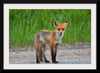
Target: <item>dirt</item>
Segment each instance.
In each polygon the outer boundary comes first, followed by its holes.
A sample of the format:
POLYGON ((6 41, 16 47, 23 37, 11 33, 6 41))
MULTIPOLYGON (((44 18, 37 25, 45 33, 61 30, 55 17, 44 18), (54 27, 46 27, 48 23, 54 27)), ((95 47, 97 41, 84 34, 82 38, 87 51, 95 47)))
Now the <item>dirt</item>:
MULTIPOLYGON (((67 43, 69 44, 60 44, 58 48, 57 55, 56 59, 58 59, 56 60, 60 62, 57 64, 91 64, 91 43, 88 42, 84 43, 80 43, 82 42, 75 44, 67 43)), ((14 48, 10 48, 9 51, 9 63, 12 64, 36 64, 35 51, 34 46, 30 46, 30 48, 29 46, 27 51, 24 46, 22 49, 22 47, 17 49, 16 51, 14 48)), ((45 52, 47 59, 51 62, 49 63, 42 62, 39 64, 52 64, 51 58, 50 49, 51 48, 47 47, 46 54, 45 52)))

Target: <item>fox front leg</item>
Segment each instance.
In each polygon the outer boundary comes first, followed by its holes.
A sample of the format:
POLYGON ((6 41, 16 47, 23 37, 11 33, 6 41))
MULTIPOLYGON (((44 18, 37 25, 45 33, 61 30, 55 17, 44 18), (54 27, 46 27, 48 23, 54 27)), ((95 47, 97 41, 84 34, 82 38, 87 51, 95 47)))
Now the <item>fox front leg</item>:
POLYGON ((57 43, 54 47, 53 53, 54 55, 54 63, 58 63, 58 61, 56 61, 56 58, 58 45, 57 43))
POLYGON ((58 63, 58 61, 56 61, 57 48, 58 47, 57 43, 55 46, 53 42, 50 46, 51 50, 51 53, 52 63, 58 63))

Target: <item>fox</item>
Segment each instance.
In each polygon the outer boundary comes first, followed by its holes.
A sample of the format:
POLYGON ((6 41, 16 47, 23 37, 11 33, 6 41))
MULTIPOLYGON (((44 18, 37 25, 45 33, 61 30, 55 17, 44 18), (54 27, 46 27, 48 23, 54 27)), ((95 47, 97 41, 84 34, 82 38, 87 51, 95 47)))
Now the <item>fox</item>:
POLYGON ((54 27, 57 29, 55 31, 45 30, 40 30, 35 36, 34 43, 36 54, 36 63, 41 63, 39 62, 44 60, 47 64, 48 63, 51 61, 47 60, 47 59, 45 55, 46 47, 47 44, 49 44, 51 53, 51 57, 52 63, 58 63, 58 61, 56 61, 57 50, 58 46, 61 42, 62 37, 63 38, 66 27, 68 23, 68 21, 67 21, 63 23, 58 23, 55 19, 54 23, 54 27))

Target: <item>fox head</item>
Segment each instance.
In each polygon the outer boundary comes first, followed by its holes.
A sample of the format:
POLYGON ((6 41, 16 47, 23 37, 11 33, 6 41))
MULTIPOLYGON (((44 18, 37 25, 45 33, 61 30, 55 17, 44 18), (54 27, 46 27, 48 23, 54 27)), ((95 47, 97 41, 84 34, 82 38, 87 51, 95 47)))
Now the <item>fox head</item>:
POLYGON ((61 23, 63 24, 56 22, 58 21, 54 21, 54 25, 56 29, 56 30, 60 36, 61 35, 65 33, 64 32, 66 28, 68 21, 64 22, 66 23, 61 23))

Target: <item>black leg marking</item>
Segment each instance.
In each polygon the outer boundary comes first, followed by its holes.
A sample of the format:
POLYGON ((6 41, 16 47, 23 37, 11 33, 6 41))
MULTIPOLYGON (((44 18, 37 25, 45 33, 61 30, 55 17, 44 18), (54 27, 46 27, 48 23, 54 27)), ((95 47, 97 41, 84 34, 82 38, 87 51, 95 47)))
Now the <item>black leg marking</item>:
POLYGON ((53 53, 55 52, 52 52, 52 62, 54 63, 58 63, 58 61, 56 61, 56 56, 57 52, 53 53))
POLYGON ((54 63, 58 63, 58 61, 56 61, 56 56, 57 52, 55 52, 54 57, 54 63))
POLYGON ((45 54, 44 57, 44 59, 46 63, 49 63, 48 59, 47 61, 45 54))
POLYGON ((36 58, 36 63, 40 63, 39 58, 38 60, 38 55, 36 58))
POLYGON ((53 64, 55 60, 54 57, 54 52, 52 50, 52 60, 53 64))

